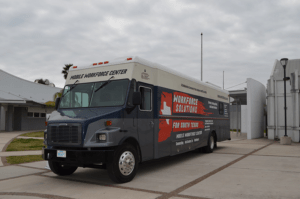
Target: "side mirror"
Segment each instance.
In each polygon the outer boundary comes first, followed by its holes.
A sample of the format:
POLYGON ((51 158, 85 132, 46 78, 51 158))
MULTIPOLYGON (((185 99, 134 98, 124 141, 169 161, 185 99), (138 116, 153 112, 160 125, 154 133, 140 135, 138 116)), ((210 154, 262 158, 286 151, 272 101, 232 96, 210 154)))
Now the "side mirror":
POLYGON ((60 97, 58 97, 57 99, 56 97, 55 106, 55 110, 57 110, 60 102, 60 97))
POLYGON ((141 93, 139 92, 134 92, 133 95, 133 105, 141 105, 142 101, 141 97, 141 93))

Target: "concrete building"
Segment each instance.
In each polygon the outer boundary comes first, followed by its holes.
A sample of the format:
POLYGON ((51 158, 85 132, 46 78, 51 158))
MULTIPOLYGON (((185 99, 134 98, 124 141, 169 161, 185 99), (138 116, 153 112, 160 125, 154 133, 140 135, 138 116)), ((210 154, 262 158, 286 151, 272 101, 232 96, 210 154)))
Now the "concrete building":
POLYGON ((39 84, 22 79, 0 70, 0 130, 5 131, 15 131, 32 130, 36 130, 45 128, 46 114, 51 112, 55 109, 53 108, 45 106, 45 102, 49 101, 53 101, 53 97, 56 92, 60 92, 61 88, 57 88, 48 86, 47 85, 39 84))
MULTIPOLYGON (((267 93, 268 109, 267 107, 268 115, 268 138, 271 139, 283 137, 284 135, 285 122, 284 117, 284 80, 283 82, 284 74, 283 68, 279 60, 275 60, 272 72, 267 84, 267 93)), ((289 60, 286 69, 286 76, 291 78, 286 82, 287 112, 287 135, 292 138, 292 141, 296 142, 300 141, 299 113, 299 93, 300 83, 299 79, 300 71, 300 59, 296 59, 292 60, 289 60)))
POLYGON ((259 138, 264 136, 265 122, 265 115, 266 115, 264 110, 266 106, 266 90, 265 86, 261 83, 251 78, 247 78, 247 89, 241 90, 233 90, 228 92, 230 96, 233 100, 230 106, 230 129, 240 129, 242 133, 247 133, 247 139, 252 139, 259 138))

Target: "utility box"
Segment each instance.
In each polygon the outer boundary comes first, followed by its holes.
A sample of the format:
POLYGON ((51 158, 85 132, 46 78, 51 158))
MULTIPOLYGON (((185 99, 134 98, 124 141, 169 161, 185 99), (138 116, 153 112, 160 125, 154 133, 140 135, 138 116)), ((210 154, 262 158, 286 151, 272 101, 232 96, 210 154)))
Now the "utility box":
MULTIPOLYGON (((272 72, 267 84, 267 103, 268 125, 268 139, 272 139, 279 138, 284 136, 285 130, 285 122, 284 99, 284 70, 279 60, 275 60, 272 72)), ((290 80, 286 80, 286 93, 287 115, 287 135, 291 138, 293 142, 300 142, 299 112, 299 93, 300 83, 299 79, 300 65, 300 59, 296 59, 292 60, 289 60, 286 69, 286 77, 290 77, 290 80)))

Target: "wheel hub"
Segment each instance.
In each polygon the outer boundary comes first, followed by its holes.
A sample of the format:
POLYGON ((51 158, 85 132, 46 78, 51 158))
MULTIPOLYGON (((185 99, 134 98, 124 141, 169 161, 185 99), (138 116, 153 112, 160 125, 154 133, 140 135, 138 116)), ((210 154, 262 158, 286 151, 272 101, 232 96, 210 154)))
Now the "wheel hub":
POLYGON ((129 151, 125 151, 120 157, 119 162, 119 169, 122 174, 126 176, 130 175, 134 169, 135 165, 135 159, 133 154, 129 151))
POLYGON ((210 138, 210 148, 213 149, 214 149, 214 137, 212 135, 210 138))

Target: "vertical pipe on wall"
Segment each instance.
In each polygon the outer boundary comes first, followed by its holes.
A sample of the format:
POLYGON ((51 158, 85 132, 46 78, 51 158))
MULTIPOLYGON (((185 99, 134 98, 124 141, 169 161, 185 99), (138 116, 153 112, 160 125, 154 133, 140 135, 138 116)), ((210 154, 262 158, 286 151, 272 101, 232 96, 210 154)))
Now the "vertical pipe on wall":
MULTIPOLYGON (((241 102, 239 99, 239 119, 240 117, 239 122, 239 127, 241 133, 241 102)), ((239 132, 239 131, 238 130, 238 132, 239 132)), ((240 133, 240 135, 241 135, 241 134, 240 133)))
MULTIPOLYGON (((295 72, 294 88, 295 90, 294 97, 295 95, 294 102, 295 108, 293 110, 295 113, 295 121, 294 126, 295 130, 298 126, 299 128, 299 110, 300 112, 299 103, 299 94, 300 93, 296 92, 299 88, 299 82, 298 84, 299 78, 298 69, 296 69, 295 72)), ((300 132, 298 129, 298 133, 299 139, 298 141, 300 142, 300 132)), ((296 135, 297 131, 297 130, 295 132, 296 135)))
POLYGON ((287 112, 286 97, 286 67, 284 64, 284 114, 285 118, 284 116, 285 120, 285 132, 284 136, 287 137, 287 112))
POLYGON ((201 81, 203 81, 203 33, 201 33, 201 81))
POLYGON ((238 135, 238 100, 236 97, 236 133, 237 131, 236 135, 238 135))
POLYGON ((223 72, 223 91, 224 89, 224 70, 223 72))
POLYGON ((2 107, 1 106, 2 104, 0 102, 0 131, 1 133, 2 125, 1 127, 2 121, 1 119, 3 118, 1 118, 2 112, 2 107))
POLYGON ((275 110, 275 136, 274 136, 275 138, 278 137, 278 121, 277 123, 278 119, 278 112, 277 108, 278 104, 277 91, 277 82, 278 81, 274 80, 275 90, 275 94, 274 92, 275 98, 275 104, 274 102, 275 106, 274 104, 275 108, 274 106, 275 110))

